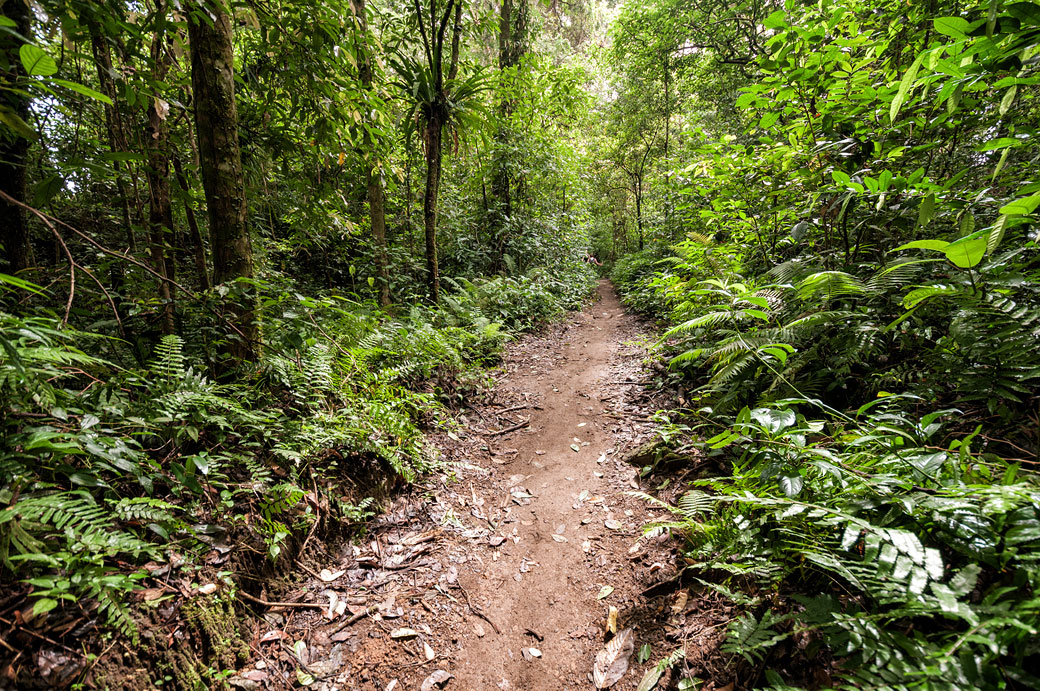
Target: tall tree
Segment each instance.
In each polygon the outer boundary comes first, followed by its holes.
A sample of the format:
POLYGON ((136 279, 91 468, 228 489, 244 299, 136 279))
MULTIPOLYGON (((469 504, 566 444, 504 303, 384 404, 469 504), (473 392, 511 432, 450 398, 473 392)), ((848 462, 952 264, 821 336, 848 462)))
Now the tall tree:
POLYGON ((421 76, 428 86, 420 110, 424 126, 425 154, 427 169, 423 209, 426 251, 427 285, 430 299, 435 303, 439 301, 439 270, 437 250, 437 204, 442 168, 443 133, 452 113, 450 94, 446 88, 457 76, 459 56, 462 7, 462 0, 447 0, 441 3, 436 0, 430 0, 428 9, 424 10, 421 0, 413 0, 413 7, 420 32, 426 65, 421 76), (451 37, 447 57, 444 52, 450 28, 451 37))
MULTIPOLYGON (((23 85, 15 87, 26 75, 19 52, 23 43, 13 32, 6 30, 0 32, 0 67, 4 88, 0 90, 0 119, 4 123, 0 128, 0 190, 14 199, 24 202, 26 197, 26 161, 32 132, 26 123, 29 113, 30 99, 23 85)), ((25 209, 0 200, 0 242, 3 246, 6 270, 16 272, 31 268, 35 263, 25 209)), ((28 4, 22 0, 5 0, 0 3, 0 11, 15 24, 12 30, 27 38, 31 36, 31 14, 28 4)))
MULTIPOLYGON (((220 0, 195 0, 187 4, 192 80, 195 103, 195 118, 201 168, 210 226, 210 235, 213 258, 213 283, 217 285, 253 276, 253 256, 247 222, 245 183, 238 137, 238 124, 233 67, 232 30, 229 15, 220 0)), ((251 298, 236 289, 232 301, 234 320, 230 354, 238 361, 254 359, 259 338, 251 298)))
MULTIPOLYGON (((509 164, 512 159, 510 149, 514 148, 515 135, 510 121, 514 108, 513 94, 503 93, 499 103, 500 124, 495 136, 496 146, 491 184, 492 194, 495 203, 490 215, 491 232, 495 249, 495 270, 500 272, 503 268, 509 220, 512 214, 512 197, 509 164)), ((499 70, 507 82, 509 73, 517 68, 527 48, 528 0, 502 0, 499 10, 499 70)))
MULTIPOLYGON (((382 181, 382 166, 378 156, 378 143, 370 130, 366 129, 365 138, 365 158, 366 182, 372 238, 373 242, 377 275, 379 303, 382 308, 390 305, 389 281, 389 271, 386 238, 384 202, 384 193, 382 181)), ((366 10, 366 0, 352 0, 352 8, 356 18, 359 49, 359 77, 368 98, 375 97, 373 86, 373 50, 370 43, 366 10)))
MULTIPOLYGON (((145 149, 147 156, 146 178, 149 192, 149 256, 152 267, 159 276, 158 294, 163 303, 163 317, 162 326, 164 334, 172 334, 174 330, 174 313, 173 296, 170 282, 175 279, 175 265, 173 255, 167 252, 167 239, 173 235, 173 219, 170 184, 169 143, 169 127, 167 121, 169 105, 156 94, 149 101, 147 113, 148 123, 145 134, 145 149)), ((155 27, 150 50, 151 75, 152 83, 158 86, 165 81, 171 60, 166 45, 166 8, 163 0, 157 0, 154 17, 155 27)))

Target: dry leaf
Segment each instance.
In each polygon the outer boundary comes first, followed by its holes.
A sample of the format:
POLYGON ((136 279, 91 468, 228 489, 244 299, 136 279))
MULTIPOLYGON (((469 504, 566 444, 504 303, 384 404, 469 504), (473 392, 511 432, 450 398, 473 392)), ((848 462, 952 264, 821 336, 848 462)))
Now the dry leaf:
POLYGON ((568 538, 564 536, 557 534, 552 534, 551 536, 553 540, 559 543, 564 543, 568 542, 568 538))
POLYGON ((581 448, 579 444, 575 443, 576 444, 571 444, 570 447, 573 451, 578 452, 579 452, 581 448))
POLYGON ((423 682, 421 686, 421 691, 431 691, 436 687, 442 687, 448 680, 452 678, 452 675, 446 671, 438 669, 428 676, 423 682))
POLYGON ((260 642, 263 643, 281 640, 289 637, 284 631, 278 630, 272 630, 267 632, 261 637, 260 642))
POLYGON ((199 593, 205 595, 210 595, 218 590, 217 584, 213 583, 208 583, 199 587, 199 593))
POLYGON ((398 685, 398 680, 394 678, 387 686, 385 690, 386 691, 394 691, 398 685))
POLYGON ((492 547, 496 547, 501 545, 505 540, 505 538, 499 535, 492 535, 489 539, 489 543, 492 547))
POLYGON ((681 590, 678 595, 675 602, 671 605, 671 611, 675 614, 680 614, 685 607, 688 601, 689 595, 686 590, 681 590))
POLYGON ((321 570, 319 574, 320 579, 325 582, 331 582, 336 580, 345 574, 347 570, 338 570, 333 572, 326 568, 321 570))
POLYGON ((521 654, 525 660, 530 661, 536 658, 540 658, 542 654, 540 650, 531 646, 530 648, 521 648, 521 654))
POLYGON ((600 590, 597 596, 597 600, 601 600, 609 596, 614 590, 613 586, 608 585, 604 585, 600 590))
POLYGON ((425 660, 429 661, 433 660, 436 656, 435 652, 431 646, 425 642, 423 644, 425 660))
POLYGON ((419 634, 416 630, 409 628, 398 628, 391 631, 390 636, 393 639, 409 639, 417 637, 419 634))
POLYGON ((610 606, 609 609, 606 628, 609 633, 613 634, 617 634, 617 626, 619 610, 614 606, 610 606))
POLYGON ((593 671, 594 682, 597 689, 606 689, 613 685, 622 678, 628 669, 630 658, 634 651, 634 636, 631 629, 625 629, 610 641, 596 656, 593 671))
POLYGON ((614 519, 607 519, 604 523, 605 527, 614 530, 619 530, 622 528, 622 524, 618 521, 614 519))
POLYGON ((473 628, 476 635, 481 638, 487 634, 481 624, 479 622, 474 623, 473 628))

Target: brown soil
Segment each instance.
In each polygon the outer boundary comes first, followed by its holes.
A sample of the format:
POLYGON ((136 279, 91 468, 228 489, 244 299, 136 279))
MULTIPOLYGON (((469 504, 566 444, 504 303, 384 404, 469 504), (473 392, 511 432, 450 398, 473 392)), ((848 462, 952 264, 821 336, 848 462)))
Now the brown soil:
POLYGON ((312 563, 313 578, 295 592, 278 598, 330 603, 331 614, 307 609, 270 609, 253 636, 254 659, 230 681, 238 688, 284 688, 297 684, 299 671, 315 679, 310 687, 319 691, 417 689, 438 669, 452 675, 443 689, 592 689, 593 659, 609 637, 605 629, 610 606, 619 609, 618 629, 633 627, 637 646, 651 645, 650 660, 641 664, 633 655, 629 671, 612 689, 634 689, 647 668, 685 643, 689 658, 718 644, 717 605, 709 618, 704 597, 688 603, 686 595, 667 585, 676 574, 676 542, 666 531, 645 537, 642 527, 668 513, 626 493, 641 487, 637 470, 622 460, 624 453, 650 437, 648 415, 658 408, 647 392, 641 323, 624 311, 607 282, 599 284, 599 300, 566 323, 512 345, 497 376, 492 402, 471 409, 460 428, 433 436, 450 470, 395 500, 361 544, 349 545, 312 563))

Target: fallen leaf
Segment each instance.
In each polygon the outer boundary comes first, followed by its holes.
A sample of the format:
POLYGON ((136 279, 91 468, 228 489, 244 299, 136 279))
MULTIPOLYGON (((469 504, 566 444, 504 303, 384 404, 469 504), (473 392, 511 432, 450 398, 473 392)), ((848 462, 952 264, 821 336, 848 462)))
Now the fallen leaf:
POLYGON ((505 540, 504 536, 496 535, 490 536, 488 541, 491 546, 494 547, 500 546, 505 540))
POLYGON ((651 691, 657 684, 664 672, 664 668, 660 665, 655 665, 655 666, 647 670, 640 682, 636 690, 637 691, 651 691))
POLYGON ((629 660, 634 651, 634 637, 631 629, 625 629, 612 639, 596 656, 593 671, 593 679, 597 689, 606 689, 618 682, 627 671, 629 664, 629 660))
POLYGON ((612 634, 617 634, 617 629, 618 618, 619 610, 614 606, 610 606, 609 609, 606 627, 608 632, 612 634))
POLYGON ((213 583, 208 583, 199 587, 199 593, 205 595, 210 595, 218 590, 217 584, 213 583))
POLYGON ((438 669, 429 675, 423 682, 421 686, 421 691, 431 691, 436 687, 442 687, 453 675, 444 670, 438 669))
POLYGON ((290 637, 284 631, 278 630, 271 630, 262 635, 260 642, 263 643, 281 640, 290 637))
POLYGON ((482 637, 486 635, 485 630, 479 622, 474 624, 473 628, 475 633, 478 637, 482 637))
POLYGON ((551 536, 553 540, 559 543, 564 543, 568 542, 568 538, 564 536, 557 534, 552 534, 551 536))
POLYGON ((387 686, 385 690, 386 691, 394 691, 398 685, 398 680, 394 678, 387 686))
POLYGON ((315 680, 313 676, 298 667, 296 670, 296 676, 299 683, 304 686, 309 686, 313 684, 315 680))
POLYGON ((575 443, 570 445, 570 447, 573 451, 578 452, 579 452, 581 448, 579 444, 575 443))
POLYGON ((320 579, 325 582, 331 582, 336 580, 345 574, 347 570, 338 570, 333 572, 326 568, 321 570, 319 574, 320 579))
POLYGON ((618 521, 614 519, 607 519, 604 523, 605 527, 614 530, 619 530, 622 528, 622 524, 618 521))
POLYGON ((526 647, 521 649, 521 654, 524 659, 528 661, 532 661, 534 659, 542 657, 542 652, 540 649, 533 647, 526 647))
POLYGON ((604 585, 600 590, 597 596, 597 600, 601 600, 609 596, 614 590, 613 586, 608 585, 604 585))
POLYGON ((419 634, 416 630, 409 628, 400 628, 390 631, 390 638, 400 640, 403 639, 409 639, 417 637, 419 634))
POLYGON ((686 590, 681 590, 678 595, 675 602, 671 605, 671 611, 675 614, 680 614, 685 607, 688 601, 689 595, 686 590))
POLYGON ((423 644, 425 660, 429 661, 433 660, 436 656, 435 652, 431 646, 425 642, 423 644))
POLYGON ((306 665, 308 661, 308 653, 307 644, 302 640, 297 640, 293 647, 293 650, 296 656, 301 663, 306 665))

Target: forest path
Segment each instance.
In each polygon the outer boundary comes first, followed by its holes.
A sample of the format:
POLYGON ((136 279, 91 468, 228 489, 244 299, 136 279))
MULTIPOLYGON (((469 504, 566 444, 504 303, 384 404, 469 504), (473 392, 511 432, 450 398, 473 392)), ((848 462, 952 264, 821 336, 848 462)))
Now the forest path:
MULTIPOLYGON (((597 300, 567 321, 510 345, 488 401, 462 417, 460 428, 432 436, 451 470, 403 493, 373 523, 365 544, 345 545, 329 562, 313 564, 312 574, 325 567, 337 577, 325 583, 315 578, 290 596, 349 603, 349 611, 330 615, 306 610, 275 621, 291 639, 308 643, 303 658, 318 691, 443 689, 591 689, 594 657, 604 647, 609 609, 618 608, 618 630, 634 628, 635 650, 651 642, 653 657, 644 665, 632 654, 630 670, 611 689, 635 689, 647 666, 671 652, 674 642, 662 643, 673 600, 667 586, 652 601, 643 595, 649 586, 670 581, 675 574, 675 543, 667 534, 642 538, 642 525, 668 514, 626 493, 640 487, 637 470, 621 458, 650 435, 648 415, 659 407, 647 392, 643 324, 623 309, 608 281, 600 281, 597 300)), ((291 681, 291 668, 283 665, 282 678, 291 681)))
POLYGON ((538 401, 541 409, 530 410, 529 428, 506 439, 517 451, 514 462, 494 469, 512 494, 503 493, 505 503, 513 505, 499 532, 508 539, 482 570, 459 574, 461 583, 503 632, 467 639, 455 655, 457 684, 464 689, 518 688, 523 689, 590 688, 588 679, 610 605, 623 605, 633 594, 621 573, 629 567, 631 548, 647 515, 646 507, 620 493, 637 486, 635 468, 615 461, 617 448, 632 438, 607 404, 638 369, 640 349, 621 345, 638 331, 638 322, 624 311, 611 286, 605 281, 598 286, 599 300, 577 316, 554 354, 524 353, 496 388, 538 401), (527 502, 513 500, 518 486, 535 496, 527 502), (598 595, 606 585, 615 591, 599 600, 598 595), (531 658, 530 647, 541 651, 542 658, 531 658))

